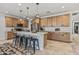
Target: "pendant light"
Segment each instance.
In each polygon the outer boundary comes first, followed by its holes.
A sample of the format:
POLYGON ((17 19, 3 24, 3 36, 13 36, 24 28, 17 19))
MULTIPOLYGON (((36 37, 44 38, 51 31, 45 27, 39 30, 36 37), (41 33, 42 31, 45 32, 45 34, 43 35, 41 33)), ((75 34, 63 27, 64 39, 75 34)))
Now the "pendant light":
POLYGON ((21 15, 22 17, 22 12, 24 11, 20 10, 19 9, 20 15, 20 21, 22 21, 21 17, 22 19, 21 15))
POLYGON ((38 6, 39 8, 39 3, 36 3, 37 10, 36 11, 36 16, 34 17, 39 18, 39 11, 38 6))
POLYGON ((29 16, 29 7, 26 7, 27 11, 27 14, 26 19, 29 20, 30 19, 29 16))

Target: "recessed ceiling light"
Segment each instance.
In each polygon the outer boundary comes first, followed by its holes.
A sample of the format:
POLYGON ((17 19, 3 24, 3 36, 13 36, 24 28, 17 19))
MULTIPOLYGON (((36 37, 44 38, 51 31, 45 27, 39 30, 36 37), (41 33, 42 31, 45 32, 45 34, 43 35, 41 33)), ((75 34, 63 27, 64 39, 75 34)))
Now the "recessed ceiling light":
POLYGON ((64 8, 64 6, 61 7, 64 8))
POLYGON ((27 17, 26 19, 29 20, 31 18, 27 17))
POLYGON ((47 11, 48 14, 52 12, 51 11, 47 11))
POLYGON ((21 6, 23 4, 19 3, 18 6, 21 6))
POLYGON ((8 11, 4 12, 7 13, 8 13, 8 11))

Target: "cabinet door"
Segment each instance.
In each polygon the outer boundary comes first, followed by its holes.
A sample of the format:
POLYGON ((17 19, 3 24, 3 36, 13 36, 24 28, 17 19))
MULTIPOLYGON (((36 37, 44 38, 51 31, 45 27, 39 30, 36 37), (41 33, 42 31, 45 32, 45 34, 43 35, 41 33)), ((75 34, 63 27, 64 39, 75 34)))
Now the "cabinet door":
POLYGON ((11 17, 5 17, 5 22, 7 27, 12 27, 13 25, 13 21, 11 17))
POLYGON ((48 46, 47 45, 47 34, 44 34, 44 47, 48 46))
POLYGON ((43 18, 42 18, 40 22, 42 23, 40 23, 42 27, 43 26, 47 26, 47 19, 43 18))
POLYGON ((41 21, 40 25, 43 26, 43 19, 41 17, 41 20, 40 23, 41 21))
POLYGON ((45 18, 44 22, 44 26, 48 26, 48 22, 46 18, 45 18))
POLYGON ((69 25, 69 15, 64 15, 63 18, 63 26, 68 27, 69 25))
POLYGON ((39 18, 35 19, 31 22, 34 23, 39 23, 40 19, 39 21, 39 18))
POLYGON ((23 24, 22 22, 23 26, 24 27, 28 27, 28 21, 27 20, 23 20, 23 24))
POLYGON ((59 42, 60 38, 60 32, 55 32, 55 36, 56 40, 58 40, 59 42))
POLYGON ((13 18, 13 26, 14 28, 17 24, 19 19, 13 18))
POLYGON ((14 33, 12 32, 7 32, 7 38, 8 40, 14 38, 14 33))
POLYGON ((35 22, 38 23, 39 23, 39 19, 35 19, 35 22))
POLYGON ((26 19, 24 24, 26 24, 25 27, 28 27, 28 23, 29 24, 27 20, 26 19))
POLYGON ((52 32, 51 36, 52 34, 52 39, 55 40, 56 40, 56 34, 57 33, 53 32, 52 32))
POLYGON ((52 17, 51 21, 52 20, 51 22, 53 23, 50 25, 55 26, 56 26, 56 17, 54 17, 56 16, 52 17))
POLYGON ((58 40, 66 42, 70 42, 70 33, 66 32, 61 32, 60 35, 60 39, 58 40))
POLYGON ((63 33, 63 38, 62 36, 63 41, 70 42, 70 33, 63 33))
POLYGON ((52 26, 52 18, 50 17, 46 19, 48 20, 48 26, 52 26))
POLYGON ((43 20, 43 26, 47 26, 47 19, 45 17, 43 20))
POLYGON ((48 32, 47 39, 50 40, 52 39, 52 32, 48 32))
POLYGON ((62 24, 62 16, 57 16, 56 19, 56 26, 61 26, 62 24))

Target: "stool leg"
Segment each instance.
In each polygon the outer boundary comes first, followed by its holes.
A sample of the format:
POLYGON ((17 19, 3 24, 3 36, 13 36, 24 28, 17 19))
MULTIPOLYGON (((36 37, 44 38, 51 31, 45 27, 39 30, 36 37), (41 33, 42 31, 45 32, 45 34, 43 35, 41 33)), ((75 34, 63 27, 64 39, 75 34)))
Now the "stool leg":
POLYGON ((17 46, 18 38, 16 36, 15 42, 16 47, 17 46))
POLYGON ((37 38, 37 43, 38 49, 39 51, 39 42, 37 38))
POLYGON ((15 37, 12 42, 12 45, 14 48, 15 44, 15 37))
POLYGON ((20 43, 19 47, 23 46, 22 45, 22 36, 20 39, 20 43))
POLYGON ((33 49, 35 55, 35 41, 33 41, 33 49))
POLYGON ((27 47, 28 41, 29 40, 25 39, 25 50, 27 47))

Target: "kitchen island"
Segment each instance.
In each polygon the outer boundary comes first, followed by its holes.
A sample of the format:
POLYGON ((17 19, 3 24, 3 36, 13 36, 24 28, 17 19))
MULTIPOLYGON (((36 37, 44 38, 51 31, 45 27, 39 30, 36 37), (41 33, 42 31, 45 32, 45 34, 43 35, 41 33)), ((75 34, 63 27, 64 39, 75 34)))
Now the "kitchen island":
POLYGON ((40 50, 43 50, 47 44, 46 40, 47 42, 47 35, 46 37, 47 32, 40 32, 34 33, 30 32, 18 31, 13 32, 21 35, 30 35, 36 37, 39 41, 39 46, 40 50))

